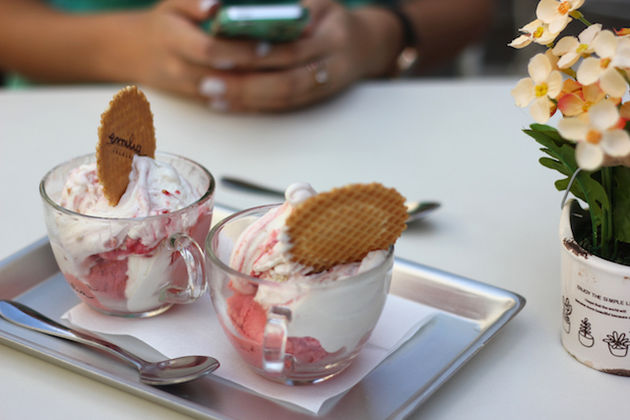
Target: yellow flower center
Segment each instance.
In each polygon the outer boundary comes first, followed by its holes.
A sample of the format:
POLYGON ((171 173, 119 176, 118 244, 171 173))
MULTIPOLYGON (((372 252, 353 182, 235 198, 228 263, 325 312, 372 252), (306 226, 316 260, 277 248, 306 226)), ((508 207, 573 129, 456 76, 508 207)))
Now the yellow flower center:
POLYGON ((589 130, 586 136, 586 141, 589 143, 593 144, 597 144, 601 141, 602 135, 600 131, 594 130, 590 129, 592 130, 589 130))
POLYGON ((585 44, 583 43, 579 45, 576 50, 577 53, 580 54, 584 53, 588 48, 588 44, 585 44))
POLYGON ((606 69, 609 65, 611 61, 611 58, 603 58, 600 60, 600 64, 601 68, 602 68, 606 69))
POLYGON ((536 97, 539 97, 546 96, 548 91, 548 86, 546 82, 544 82, 535 86, 535 93, 536 97))
POLYGON ((583 112, 587 112, 592 105, 592 103, 590 102, 584 102, 582 106, 582 110, 583 112))
POLYGON ((565 15, 571 10, 571 6, 569 2, 570 1, 562 1, 558 6, 557 10, 561 15, 565 15))
POLYGON ((544 31, 544 28, 541 26, 540 26, 533 32, 532 36, 537 39, 538 38, 539 38, 543 35, 544 31))

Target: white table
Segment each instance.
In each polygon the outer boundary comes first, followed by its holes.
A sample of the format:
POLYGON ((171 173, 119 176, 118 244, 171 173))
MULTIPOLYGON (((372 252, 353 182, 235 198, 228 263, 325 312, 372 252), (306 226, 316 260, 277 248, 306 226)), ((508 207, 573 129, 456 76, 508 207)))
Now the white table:
MULTIPOLYGON (((552 185, 557 176, 537 163, 540 153, 536 144, 519 131, 532 121, 527 112, 516 108, 509 93, 515 82, 512 78, 468 81, 442 81, 436 80, 366 83, 327 104, 299 112, 274 116, 256 115, 242 116, 213 114, 201 106, 147 89, 154 114, 159 149, 189 156, 206 165, 217 176, 235 174, 281 188, 296 180, 308 180, 320 191, 351 182, 378 181, 397 188, 409 198, 440 200, 444 206, 425 223, 410 227, 397 245, 397 255, 521 293, 529 301, 523 311, 490 343, 417 411, 416 418, 453 419, 622 418, 628 416, 628 379, 595 372, 572 359, 561 347, 559 336, 560 315, 558 222, 561 196, 552 185)), ((45 235, 37 183, 47 169, 74 156, 95 150, 98 119, 118 87, 43 88, 25 91, 0 91, 0 260, 45 235)), ((0 418, 62 419, 79 418, 88 411, 90 419, 185 418, 178 413, 0 345, 0 418)), ((238 193, 219 187, 216 201, 239 208, 275 200, 268 197, 238 193)))

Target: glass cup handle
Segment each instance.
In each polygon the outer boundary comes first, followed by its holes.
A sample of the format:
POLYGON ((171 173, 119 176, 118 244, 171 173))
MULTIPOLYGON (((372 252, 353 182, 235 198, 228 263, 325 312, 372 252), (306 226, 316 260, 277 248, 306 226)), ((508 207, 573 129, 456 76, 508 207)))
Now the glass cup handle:
POLYGON ((198 299, 207 289, 205 260, 203 252, 200 247, 194 239, 188 235, 183 233, 176 233, 167 238, 167 248, 172 251, 180 254, 185 264, 188 276, 186 288, 180 288, 169 285, 163 292, 163 300, 172 303, 191 303, 198 299))
POLYGON ((268 372, 275 373, 281 373, 284 368, 285 354, 288 332, 288 323, 291 318, 291 311, 285 307, 273 306, 267 316, 267 320, 264 331, 263 340, 263 369, 268 372))

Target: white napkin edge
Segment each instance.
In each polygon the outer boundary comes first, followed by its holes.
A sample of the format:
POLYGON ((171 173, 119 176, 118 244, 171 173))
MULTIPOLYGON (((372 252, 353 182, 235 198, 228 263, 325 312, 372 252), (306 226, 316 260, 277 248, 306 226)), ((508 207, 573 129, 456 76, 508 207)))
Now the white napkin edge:
MULTIPOLYGON (((319 384, 295 386, 291 387, 270 381, 254 373, 238 358, 243 367, 237 367, 247 378, 247 384, 240 382, 220 368, 213 374, 240 386, 257 395, 306 410, 316 415, 326 402, 347 392, 378 366, 434 317, 435 309, 396 295, 390 294, 383 312, 369 340, 349 367, 337 376, 319 384), (408 312, 412 307, 422 315, 394 341, 388 336, 392 329, 383 324, 393 321, 392 317, 399 319, 400 313, 408 312), (385 347, 373 341, 387 341, 391 341, 385 347)), ((62 318, 77 326, 94 332, 116 337, 126 336, 135 338, 166 357, 176 357, 155 347, 144 339, 133 334, 116 332, 102 326, 96 329, 87 326, 84 319, 78 319, 77 314, 103 320, 105 324, 123 322, 129 324, 133 319, 114 318, 97 313, 81 303, 63 313, 62 318)), ((223 345, 231 346, 226 337, 222 336, 223 345)), ((150 320, 152 321, 167 316, 168 312, 150 320)), ((198 354, 213 353, 201 350, 198 354)))

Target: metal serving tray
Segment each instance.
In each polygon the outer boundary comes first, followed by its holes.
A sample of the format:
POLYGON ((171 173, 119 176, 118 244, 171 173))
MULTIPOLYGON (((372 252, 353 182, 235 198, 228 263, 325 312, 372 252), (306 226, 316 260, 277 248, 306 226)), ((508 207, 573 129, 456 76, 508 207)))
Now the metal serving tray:
MULTIPOLYGON (((164 387, 152 387, 139 382, 136 371, 104 355, 71 342, 20 328, 0 319, 0 343, 7 345, 139 396, 195 417, 224 419, 239 418, 259 418, 265 412, 265 418, 284 419, 312 419, 353 418, 370 419, 401 418, 413 411, 475 354, 507 323, 522 309, 526 300, 518 294, 398 258, 394 266, 391 293, 432 306, 438 313, 407 342, 348 392, 327 402, 317 416, 294 406, 270 400, 235 384, 212 375, 187 384, 164 387)), ((57 320, 78 301, 57 267, 47 237, 0 262, 0 298, 20 301, 57 320)), ((161 356, 137 339, 117 337, 118 343, 150 359, 159 360, 161 356)))

